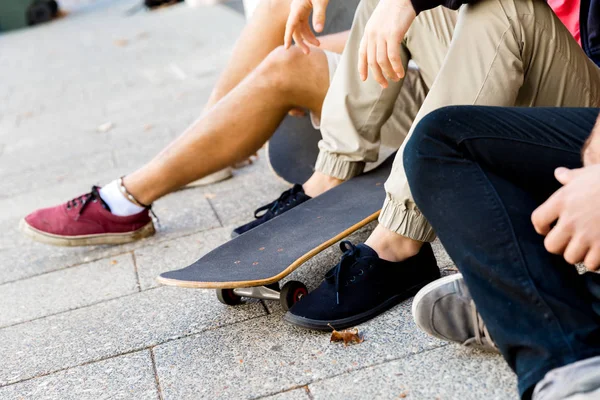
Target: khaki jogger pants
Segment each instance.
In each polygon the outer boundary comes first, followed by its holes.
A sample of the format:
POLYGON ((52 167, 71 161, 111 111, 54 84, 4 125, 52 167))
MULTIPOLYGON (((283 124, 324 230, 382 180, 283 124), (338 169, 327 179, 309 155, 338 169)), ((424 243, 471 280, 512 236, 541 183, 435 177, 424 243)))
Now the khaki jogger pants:
MULTIPOLYGON (((600 70, 586 55, 544 0, 482 0, 477 3, 462 6, 460 10, 453 11, 440 7, 419 14, 401 45, 401 53, 405 68, 410 58, 419 66, 420 79, 412 79, 428 94, 418 109, 420 100, 411 95, 413 89, 403 88, 403 81, 390 83, 385 90, 371 77, 365 82, 361 82, 357 69, 359 44, 368 20, 379 0, 362 0, 357 10, 349 39, 323 105, 321 130, 323 137, 315 170, 342 179, 348 179, 362 172, 365 162, 371 162, 377 159, 381 138, 381 128, 386 122, 386 129, 396 131, 400 137, 409 136, 419 120, 433 110, 450 105, 600 107, 600 70), (415 119, 410 129, 406 123, 407 116, 415 119), (419 112, 414 115, 415 105, 419 112)), ((390 176, 385 185, 387 195, 379 221, 385 227, 406 237, 421 241, 432 241, 436 235, 413 201, 404 171, 402 157, 404 144, 398 153, 390 176)))

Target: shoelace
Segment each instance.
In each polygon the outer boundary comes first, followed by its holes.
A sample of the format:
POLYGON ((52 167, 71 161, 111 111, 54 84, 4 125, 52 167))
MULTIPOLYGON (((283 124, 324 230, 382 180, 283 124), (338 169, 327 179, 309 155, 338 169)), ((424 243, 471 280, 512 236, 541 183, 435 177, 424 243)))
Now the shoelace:
POLYGON ((475 304, 473 300, 471 300, 471 314, 472 320, 474 324, 475 330, 475 342, 480 346, 488 345, 487 346, 497 347, 496 346, 489 333, 488 329, 479 313, 477 311, 475 304))
MULTIPOLYGON (((90 192, 75 198, 67 202, 66 206, 68 210, 75 208, 77 208, 80 204, 81 206, 75 219, 77 221, 83 212, 91 202, 101 201, 105 207, 105 204, 100 195, 99 191, 100 187, 93 185, 90 192)), ((160 221, 158 217, 154 212, 150 206, 148 209, 150 213, 156 221, 157 224, 160 228, 160 221)))
MULTIPOLYGON (((336 301, 339 306, 340 303, 339 296, 341 277, 343 273, 350 268, 357 262, 358 248, 349 241, 342 241, 340 244, 340 248, 343 254, 339 263, 326 274, 325 278, 329 280, 334 279, 336 292, 336 301)), ((348 282, 352 282, 356 279, 353 275, 348 282)), ((365 272, 361 269, 358 274, 361 275, 365 272)))
POLYGON ((93 186, 90 193, 85 194, 75 198, 67 202, 67 209, 76 208, 80 205, 82 205, 76 217, 77 221, 83 212, 91 202, 97 202, 101 198, 99 192, 99 187, 93 186))
POLYGON ((289 206, 291 203, 296 201, 295 194, 296 196, 297 192, 294 187, 281 194, 279 198, 274 201, 255 210, 254 215, 256 219, 258 219, 264 216, 269 212, 275 214, 277 211, 285 206, 289 206), (266 213, 259 214, 264 211, 266 213))

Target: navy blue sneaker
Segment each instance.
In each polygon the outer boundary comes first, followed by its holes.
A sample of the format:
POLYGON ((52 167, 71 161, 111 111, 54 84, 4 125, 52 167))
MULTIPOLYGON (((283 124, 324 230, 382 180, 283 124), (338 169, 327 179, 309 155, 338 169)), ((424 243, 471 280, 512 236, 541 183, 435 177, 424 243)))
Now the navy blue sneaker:
POLYGON ((310 329, 320 330, 343 329, 354 326, 371 319, 403 301, 415 295, 421 288, 440 277, 440 273, 430 243, 425 243, 417 255, 401 262, 392 262, 380 259, 375 251, 365 244, 354 245, 348 241, 343 241, 340 245, 343 254, 339 263, 327 273, 323 282, 317 289, 305 296, 284 315, 284 320, 295 325, 310 329))
POLYGON ((278 199, 255 210, 254 215, 256 219, 233 230, 231 237, 234 238, 264 223, 306 201, 311 199, 311 197, 305 194, 302 185, 296 183, 292 188, 282 193, 278 199))

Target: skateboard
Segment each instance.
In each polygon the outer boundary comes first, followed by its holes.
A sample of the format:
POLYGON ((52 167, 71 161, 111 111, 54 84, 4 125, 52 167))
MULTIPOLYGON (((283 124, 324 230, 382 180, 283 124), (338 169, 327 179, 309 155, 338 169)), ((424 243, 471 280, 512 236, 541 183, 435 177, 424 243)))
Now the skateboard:
POLYGON ((267 161, 273 173, 278 177, 291 184, 297 183, 302 184, 307 181, 314 171, 314 167, 319 153, 318 144, 321 138, 320 130, 314 128, 308 116, 300 117, 287 116, 271 138, 267 141, 266 152, 267 161))
POLYGON ((280 288, 278 282, 319 253, 376 219, 379 215, 385 196, 384 183, 390 173, 394 158, 393 154, 376 169, 351 179, 338 186, 235 238, 207 254, 186 268, 163 273, 157 279, 160 284, 191 288, 217 289, 218 300, 227 305, 238 305, 244 297, 279 301, 285 311, 308 293, 306 286, 299 281, 289 281, 280 288))

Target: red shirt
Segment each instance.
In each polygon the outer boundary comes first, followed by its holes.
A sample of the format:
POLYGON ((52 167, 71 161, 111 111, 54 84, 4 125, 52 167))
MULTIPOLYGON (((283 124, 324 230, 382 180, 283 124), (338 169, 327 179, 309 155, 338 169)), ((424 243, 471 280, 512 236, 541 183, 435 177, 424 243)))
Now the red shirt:
POLYGON ((579 20, 580 14, 580 0, 548 0, 549 5, 561 21, 567 28, 577 42, 581 45, 580 28, 579 20))

